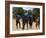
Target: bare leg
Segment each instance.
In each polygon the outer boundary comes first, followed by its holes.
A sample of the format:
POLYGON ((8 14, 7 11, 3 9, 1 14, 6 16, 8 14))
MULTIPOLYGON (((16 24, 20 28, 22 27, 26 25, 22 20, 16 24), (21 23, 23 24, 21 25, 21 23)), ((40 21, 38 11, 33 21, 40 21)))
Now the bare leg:
POLYGON ((25 24, 24 20, 23 22, 23 28, 22 28, 24 31, 25 24))
POLYGON ((18 22, 16 22, 16 26, 18 30, 18 22))
POLYGON ((27 30, 28 28, 28 20, 27 22, 27 30))

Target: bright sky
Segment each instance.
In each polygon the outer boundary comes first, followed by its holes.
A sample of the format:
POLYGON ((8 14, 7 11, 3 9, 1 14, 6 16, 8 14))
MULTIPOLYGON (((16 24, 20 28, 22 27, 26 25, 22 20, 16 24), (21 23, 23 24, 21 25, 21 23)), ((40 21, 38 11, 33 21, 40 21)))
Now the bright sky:
POLYGON ((24 10, 33 10, 33 8, 31 7, 23 7, 24 10))

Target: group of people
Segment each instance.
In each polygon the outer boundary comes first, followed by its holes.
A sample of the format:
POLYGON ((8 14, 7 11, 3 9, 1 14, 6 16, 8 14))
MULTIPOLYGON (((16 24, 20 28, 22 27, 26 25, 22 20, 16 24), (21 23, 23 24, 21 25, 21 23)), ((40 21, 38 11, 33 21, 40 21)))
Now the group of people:
MULTIPOLYGON (((40 20, 39 21, 35 20, 38 19, 36 17, 32 15, 31 10, 27 10, 29 11, 24 11, 24 14, 21 14, 20 16, 20 14, 16 12, 15 16, 16 20, 16 26, 18 30, 18 25, 19 23, 19 28, 21 28, 21 24, 20 19, 22 19, 22 27, 23 25, 22 29, 24 30, 25 26, 26 23, 27 25, 27 30, 28 28, 28 23, 31 29, 32 27, 32 23, 35 22, 36 22, 36 28, 37 26, 37 25, 40 20)), ((40 18, 39 17, 39 19, 40 19, 40 18)))

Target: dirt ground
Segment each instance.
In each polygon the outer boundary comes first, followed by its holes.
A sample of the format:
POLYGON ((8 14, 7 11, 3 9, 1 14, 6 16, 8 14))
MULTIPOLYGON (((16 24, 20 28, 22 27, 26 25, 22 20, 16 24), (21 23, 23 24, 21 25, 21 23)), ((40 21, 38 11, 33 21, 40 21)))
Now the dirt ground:
MULTIPOLYGON (((39 29, 38 25, 37 28, 36 27, 36 23, 34 21, 32 24, 32 28, 30 28, 29 23, 28 25, 28 29, 35 29, 39 29)), ((17 30, 16 27, 16 19, 13 19, 13 23, 12 26, 13 30, 17 30)), ((20 19, 21 25, 21 29, 22 27, 22 21, 20 19)), ((25 29, 27 29, 27 25, 25 23, 25 29)), ((18 23, 18 28, 20 31, 19 25, 18 23)))

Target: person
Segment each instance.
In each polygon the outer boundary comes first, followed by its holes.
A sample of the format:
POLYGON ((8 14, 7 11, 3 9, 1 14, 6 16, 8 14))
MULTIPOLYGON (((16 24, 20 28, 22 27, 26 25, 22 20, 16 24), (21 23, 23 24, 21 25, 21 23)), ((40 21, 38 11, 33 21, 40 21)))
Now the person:
POLYGON ((18 25, 19 23, 19 28, 21 28, 20 19, 21 17, 18 11, 17 10, 15 16, 16 14, 16 26, 18 30, 18 25))
POLYGON ((38 16, 37 20, 38 18, 38 27, 40 30, 40 16, 38 16))
POLYGON ((22 27, 23 31, 25 27, 25 24, 27 24, 27 30, 28 28, 28 14, 26 10, 23 15, 23 29, 22 27))
POLYGON ((32 26, 35 26, 34 29, 38 29, 38 21, 39 21, 38 17, 34 15, 34 16, 33 20, 34 18, 33 23, 34 25, 32 26))
POLYGON ((37 20, 35 16, 33 19, 34 19, 32 25, 32 29, 36 29, 37 27, 36 28, 37 24, 37 22, 36 24, 37 20))
POLYGON ((31 29, 32 27, 33 18, 32 11, 30 10, 28 10, 28 18, 30 19, 28 19, 30 27, 31 29))

